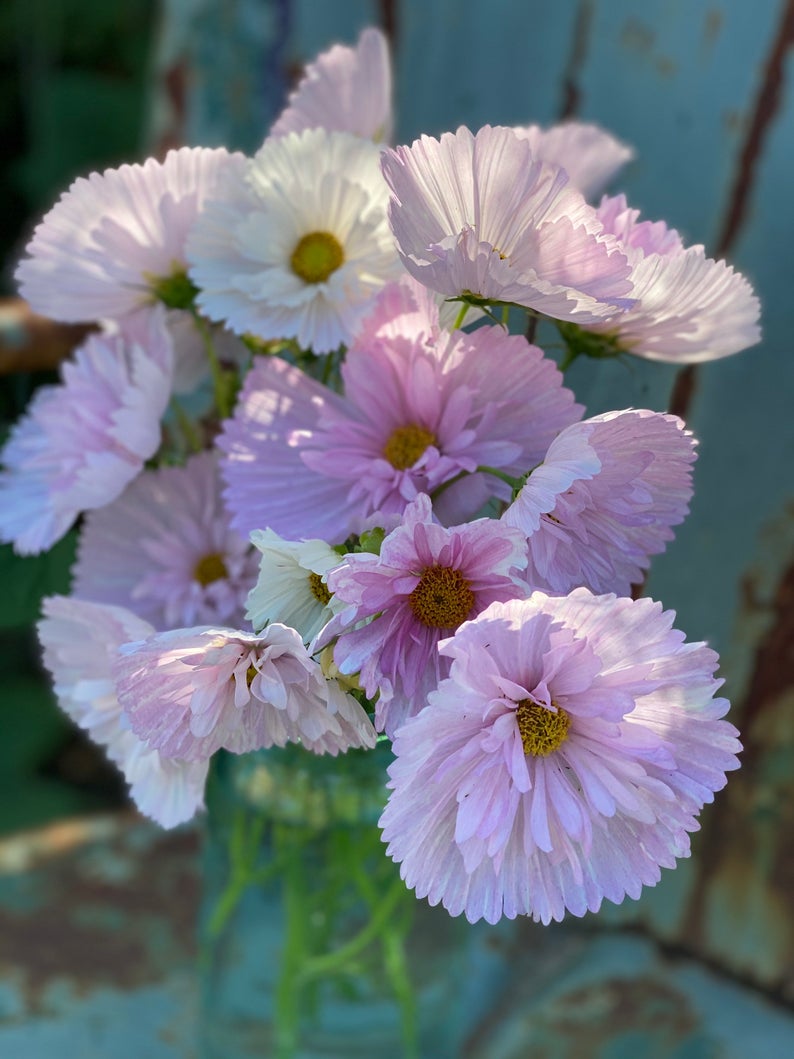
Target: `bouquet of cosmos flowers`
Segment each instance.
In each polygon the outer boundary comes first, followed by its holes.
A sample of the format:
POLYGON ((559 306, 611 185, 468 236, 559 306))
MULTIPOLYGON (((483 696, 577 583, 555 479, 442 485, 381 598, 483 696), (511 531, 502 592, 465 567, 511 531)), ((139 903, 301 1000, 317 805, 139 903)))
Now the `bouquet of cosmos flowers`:
POLYGON ((687 852, 699 812, 736 766, 739 743, 718 692, 717 655, 702 643, 687 643, 661 604, 631 595, 689 510, 696 442, 678 417, 633 407, 587 418, 561 374, 573 358, 630 355, 684 364, 730 355, 759 341, 759 304, 746 279, 659 221, 642 220, 621 194, 591 205, 633 152, 595 125, 464 128, 391 149, 390 68, 384 36, 367 29, 355 47, 334 46, 311 65, 254 158, 222 149, 188 148, 77 180, 37 227, 16 274, 33 310, 60 320, 98 322, 53 386, 42 388, 2 449, 0 536, 23 554, 46 550, 82 518, 71 596, 46 599, 39 634, 60 705, 118 764, 141 811, 170 828, 200 811, 211 757, 295 743, 315 754, 335 754, 392 742, 381 824, 384 848, 416 895, 473 921, 528 915, 545 922, 636 896, 687 852), (563 345, 561 366, 533 342, 538 325, 563 345))

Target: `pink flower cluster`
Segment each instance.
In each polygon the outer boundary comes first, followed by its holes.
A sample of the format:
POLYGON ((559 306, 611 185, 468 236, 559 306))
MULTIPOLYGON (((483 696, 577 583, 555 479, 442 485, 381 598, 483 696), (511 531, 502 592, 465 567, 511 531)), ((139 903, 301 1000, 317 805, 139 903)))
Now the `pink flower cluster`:
POLYGON ((554 359, 507 324, 518 315, 556 327, 572 357, 634 355, 684 364, 730 355, 759 341, 758 302, 746 279, 660 222, 643 221, 620 194, 592 205, 634 152, 595 125, 464 128, 391 149, 391 70, 384 36, 367 29, 354 48, 335 46, 312 64, 255 156, 191 147, 75 182, 37 228, 16 275, 33 308, 61 320, 91 321, 98 329, 63 367, 61 384, 41 389, 1 451, 0 537, 24 554, 47 549, 80 520, 71 595, 46 600, 39 635, 60 704, 120 766, 138 808, 169 828, 198 811, 211 758, 298 743, 309 752, 335 755, 390 739, 394 755, 381 824, 387 851, 416 895, 472 920, 529 915, 546 922, 635 896, 687 852, 699 812, 737 764, 738 734, 725 719, 713 651, 684 639, 660 604, 631 596, 689 511, 696 440, 676 416, 635 407, 586 417, 554 359))

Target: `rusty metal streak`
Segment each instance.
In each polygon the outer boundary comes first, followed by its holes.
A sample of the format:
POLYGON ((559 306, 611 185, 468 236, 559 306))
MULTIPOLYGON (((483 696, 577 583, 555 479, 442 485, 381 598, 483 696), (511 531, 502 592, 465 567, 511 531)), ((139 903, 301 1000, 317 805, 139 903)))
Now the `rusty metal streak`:
POLYGON ((397 0, 380 0, 379 4, 380 12, 380 20, 382 28, 390 43, 393 52, 398 41, 398 29, 397 0))
POLYGON ((739 156, 739 162, 722 230, 718 239, 715 252, 720 257, 725 256, 733 247, 743 224, 765 140, 771 124, 781 105, 783 94, 785 60, 787 51, 794 46, 794 0, 787 0, 783 9, 782 18, 766 63, 764 76, 751 119, 746 139, 739 156))
POLYGON ((686 365, 677 373, 669 401, 669 412, 680 417, 685 420, 692 403, 697 387, 697 374, 695 365, 686 365))
MULTIPOLYGON (((769 55, 764 67, 764 76, 754 108, 744 144, 740 152, 737 170, 720 234, 715 247, 715 255, 719 258, 726 257, 734 246, 746 218, 747 211, 766 137, 772 122, 780 108, 783 94, 785 58, 788 50, 794 46, 794 0, 786 0, 778 29, 774 37, 769 55)), ((698 370, 691 364, 677 374, 670 401, 670 411, 686 420, 697 386, 698 370)))
POLYGON ((563 75, 563 97, 559 118, 564 121, 574 116, 580 108, 581 94, 578 76, 585 64, 595 7, 594 0, 580 0, 574 25, 571 53, 563 75))
POLYGON ((755 663, 745 698, 746 705, 743 717, 743 725, 747 733, 751 735, 751 720, 769 705, 774 703, 782 693, 792 686, 794 675, 794 562, 784 572, 778 585, 771 609, 774 616, 767 634, 761 641, 755 653, 755 663))

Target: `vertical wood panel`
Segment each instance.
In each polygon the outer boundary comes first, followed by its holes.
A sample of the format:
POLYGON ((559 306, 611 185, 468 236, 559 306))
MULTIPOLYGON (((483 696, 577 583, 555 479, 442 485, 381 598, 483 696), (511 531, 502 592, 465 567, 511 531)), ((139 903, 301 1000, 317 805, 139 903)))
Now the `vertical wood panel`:
POLYGON ((423 132, 435 135, 464 123, 474 129, 484 124, 513 124, 554 121, 562 106, 564 76, 573 39, 578 5, 574 3, 553 4, 496 0, 486 4, 445 0, 430 2, 402 2, 398 4, 398 50, 397 72, 398 135, 407 142, 423 132))
MULTIPOLYGON (((403 142, 424 131, 436 134, 459 124, 550 122, 573 104, 580 117, 599 122, 635 146, 639 155, 620 184, 650 219, 661 218, 713 251, 724 230, 736 176, 783 16, 793 7, 786 0, 749 3, 742 0, 531 0, 401 0, 336 4, 240 0, 170 0, 166 8, 184 18, 182 59, 191 73, 190 139, 250 145, 279 105, 274 85, 286 85, 294 61, 306 59, 336 39, 352 41, 365 23, 385 19, 395 26, 398 135, 403 142), (229 78, 238 66, 237 93, 258 82, 248 67, 276 61, 283 65, 257 96, 230 112, 229 78), (259 16, 264 22, 240 50, 218 41, 233 20, 237 34, 259 16)), ((691 639, 709 638, 723 655, 723 670, 737 715, 749 714, 745 769, 703 814, 704 832, 696 843, 696 855, 640 900, 585 922, 590 930, 637 919, 651 935, 790 1000, 794 995, 794 855, 791 836, 794 832, 794 661, 789 656, 794 634, 794 512, 791 499, 794 456, 792 262, 794 239, 791 174, 794 170, 794 64, 790 48, 781 66, 778 111, 771 118, 747 194, 742 226, 732 234, 731 257, 756 285, 764 306, 764 345, 695 371, 688 421, 702 441, 692 514, 666 555, 655 562, 649 592, 679 612, 679 623, 691 639)), ((592 412, 629 405, 667 408, 676 373, 672 368, 630 360, 626 363, 575 363, 569 381, 592 412)))

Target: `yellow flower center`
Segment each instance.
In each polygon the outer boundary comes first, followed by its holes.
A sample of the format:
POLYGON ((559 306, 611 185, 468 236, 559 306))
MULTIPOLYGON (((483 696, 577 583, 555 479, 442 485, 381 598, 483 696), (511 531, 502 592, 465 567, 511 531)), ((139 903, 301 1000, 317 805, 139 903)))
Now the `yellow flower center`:
POLYGON ((341 245, 334 235, 323 230, 306 234, 299 240, 292 253, 290 263, 293 272, 307 283, 314 284, 323 282, 344 263, 344 253, 341 245))
POLYGON ((387 441, 383 450, 383 455, 395 469, 404 470, 413 466, 416 461, 424 452, 428 446, 436 443, 436 437, 432 432, 418 425, 410 425, 396 428, 387 441))
POLYGON ((423 624, 432 628, 454 628, 467 619, 475 602, 475 597, 467 580, 456 569, 438 566, 433 566, 424 570, 420 581, 409 597, 409 604, 414 615, 423 624))
POLYGON ((212 553, 201 558, 196 564, 193 574, 194 580, 204 587, 218 580, 228 577, 228 571, 221 555, 217 553, 212 553))
POLYGON ((554 712, 530 699, 523 699, 517 703, 516 719, 525 754, 544 757, 556 750, 567 738, 570 725, 570 716, 552 701, 556 708, 554 712))
POLYGON ((312 594, 321 604, 326 605, 330 602, 331 594, 326 585, 319 574, 311 572, 308 578, 309 583, 312 594))
POLYGON ((249 664, 246 673, 246 681, 248 688, 250 688, 254 679, 257 675, 258 671, 254 664, 249 664))

